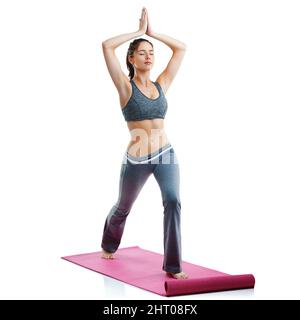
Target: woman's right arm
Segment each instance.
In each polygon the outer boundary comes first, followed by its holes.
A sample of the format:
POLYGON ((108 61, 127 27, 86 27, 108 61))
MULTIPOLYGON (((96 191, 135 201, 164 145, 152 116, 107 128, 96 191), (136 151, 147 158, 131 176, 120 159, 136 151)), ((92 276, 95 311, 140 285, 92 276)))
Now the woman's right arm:
POLYGON ((127 41, 131 39, 140 35, 142 33, 140 31, 124 34, 112 38, 102 42, 102 48, 105 61, 110 75, 120 95, 126 94, 125 89, 126 91, 125 82, 129 80, 126 75, 122 70, 119 60, 115 53, 115 48, 127 41))
POLYGON ((102 48, 105 49, 110 49, 114 50, 115 49, 122 44, 136 37, 143 35, 143 31, 142 33, 141 30, 138 30, 138 31, 130 33, 122 34, 108 39, 102 42, 102 48))
POLYGON ((115 49, 122 44, 134 38, 142 35, 146 32, 147 28, 147 14, 145 9, 143 7, 140 21, 139 30, 135 32, 123 34, 108 39, 102 42, 102 47, 105 60, 108 70, 112 79, 114 83, 117 88, 120 95, 126 95, 126 90, 127 82, 129 82, 128 78, 122 70, 120 63, 115 53, 115 49))

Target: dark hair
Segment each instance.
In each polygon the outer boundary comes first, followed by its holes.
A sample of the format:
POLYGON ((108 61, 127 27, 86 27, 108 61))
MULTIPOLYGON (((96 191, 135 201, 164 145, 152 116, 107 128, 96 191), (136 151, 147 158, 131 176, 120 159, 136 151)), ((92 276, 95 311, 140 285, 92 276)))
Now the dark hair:
POLYGON ((128 49, 126 59, 127 69, 129 70, 129 74, 127 75, 130 77, 130 81, 134 76, 134 69, 133 65, 129 62, 129 56, 133 56, 134 52, 139 46, 139 45, 142 41, 146 41, 151 44, 152 48, 153 46, 153 45, 149 40, 142 38, 138 38, 131 42, 128 49))

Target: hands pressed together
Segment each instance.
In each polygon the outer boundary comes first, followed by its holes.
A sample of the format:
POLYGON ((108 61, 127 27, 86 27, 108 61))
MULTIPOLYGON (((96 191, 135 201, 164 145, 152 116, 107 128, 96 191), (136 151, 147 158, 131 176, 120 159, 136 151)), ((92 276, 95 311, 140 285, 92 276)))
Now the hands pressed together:
POLYGON ((145 34, 151 37, 153 33, 152 27, 151 27, 147 10, 145 7, 143 7, 141 15, 141 18, 139 20, 139 31, 143 32, 143 34, 145 34))

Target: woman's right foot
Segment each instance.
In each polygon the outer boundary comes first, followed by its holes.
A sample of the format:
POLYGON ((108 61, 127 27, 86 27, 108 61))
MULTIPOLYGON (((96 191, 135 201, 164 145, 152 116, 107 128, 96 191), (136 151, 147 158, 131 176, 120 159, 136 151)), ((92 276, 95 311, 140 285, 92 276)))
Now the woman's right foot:
POLYGON ((113 253, 108 252, 103 249, 102 248, 102 252, 101 257, 107 259, 114 259, 113 254, 113 253))

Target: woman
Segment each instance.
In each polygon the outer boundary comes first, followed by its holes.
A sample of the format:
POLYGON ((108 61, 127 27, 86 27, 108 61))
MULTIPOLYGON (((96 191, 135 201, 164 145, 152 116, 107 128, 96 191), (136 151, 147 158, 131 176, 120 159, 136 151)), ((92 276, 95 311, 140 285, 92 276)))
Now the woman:
POLYGON ((121 108, 132 138, 125 152, 120 174, 119 191, 118 201, 111 209, 106 219, 103 232, 102 245, 102 258, 112 259, 120 243, 127 217, 135 200, 149 176, 153 173, 160 187, 164 209, 164 260, 162 269, 176 279, 185 279, 189 276, 181 269, 181 240, 180 223, 181 205, 179 191, 179 167, 175 152, 164 130, 164 118, 168 107, 165 95, 179 68, 184 56, 186 48, 185 44, 165 35, 154 33, 150 25, 147 10, 143 7, 138 31, 117 36, 104 41, 102 45, 105 60, 110 74, 119 94, 121 108), (150 81, 150 71, 154 62, 154 50, 151 42, 143 38, 135 39, 129 46, 126 60, 130 81, 121 69, 120 64, 114 52, 115 48, 129 40, 144 34, 162 41, 172 49, 173 54, 166 68, 159 76, 155 82, 150 81))

